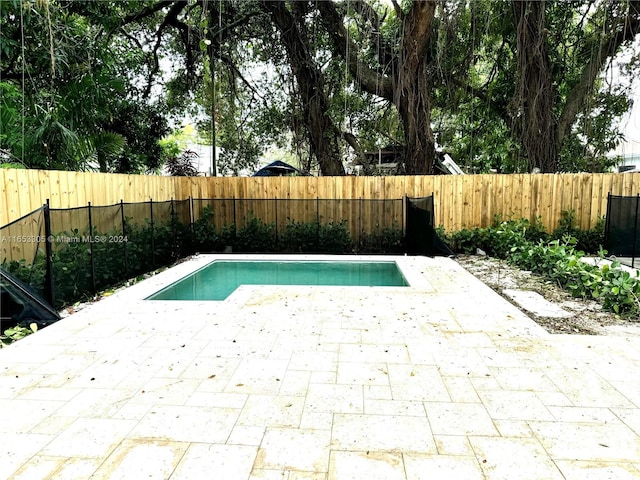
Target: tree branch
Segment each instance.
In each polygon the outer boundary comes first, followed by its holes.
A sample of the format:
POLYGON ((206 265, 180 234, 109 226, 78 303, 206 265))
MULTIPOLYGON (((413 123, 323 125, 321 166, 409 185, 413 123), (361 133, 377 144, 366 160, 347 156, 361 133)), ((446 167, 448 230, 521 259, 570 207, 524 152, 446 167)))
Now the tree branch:
POLYGON ((405 13, 397 2, 396 0, 391 0, 391 2, 395 11, 396 15, 400 21, 404 21, 405 13))
POLYGON ((350 132, 344 131, 341 132, 341 136, 354 151, 356 155, 358 163, 365 169, 365 173, 368 173, 367 168, 368 164, 367 164, 365 156, 361 146, 356 137, 350 132))
POLYGON ((242 74, 235 64, 232 59, 224 55, 221 54, 217 56, 232 72, 234 77, 239 78, 252 93, 257 97, 262 100, 264 99, 262 95, 256 89, 242 74))
POLYGON ((625 42, 633 40, 640 31, 640 1, 636 0, 629 3, 629 9, 626 16, 614 27, 614 33, 600 43, 599 47, 593 54, 583 69, 578 82, 570 91, 559 119, 557 133, 559 145, 562 145, 563 140, 569 132, 583 104, 585 98, 594 85, 597 78, 609 59, 616 55, 620 48, 625 42))
POLYGON ((135 14, 129 15, 123 18, 119 26, 122 27, 126 25, 137 21, 145 18, 151 16, 164 8, 170 6, 175 3, 175 0, 162 0, 154 5, 145 8, 135 14))
POLYGON ((321 14, 322 19, 326 29, 331 39, 335 52, 341 56, 346 61, 351 74, 366 92, 382 97, 393 102, 393 86, 391 78, 380 74, 358 59, 357 52, 358 48, 348 37, 342 18, 335 8, 335 4, 331 1, 322 1, 317 3, 317 7, 321 14))
POLYGON ((387 13, 381 20, 375 9, 374 9, 366 2, 361 0, 357 0, 352 4, 354 9, 359 15, 362 18, 363 22, 369 25, 369 35, 371 44, 376 47, 378 62, 383 66, 391 64, 394 60, 394 57, 392 49, 384 40, 381 34, 380 28, 387 13))
POLYGON ((160 49, 162 38, 165 28, 172 26, 179 30, 184 41, 187 54, 187 65, 191 57, 191 50, 188 44, 188 29, 187 25, 179 21, 177 17, 182 10, 187 6, 187 2, 170 2, 172 5, 158 29, 156 33, 156 41, 152 51, 153 63, 148 78, 147 85, 143 94, 144 99, 149 97, 153 79, 159 70, 158 50, 160 49))

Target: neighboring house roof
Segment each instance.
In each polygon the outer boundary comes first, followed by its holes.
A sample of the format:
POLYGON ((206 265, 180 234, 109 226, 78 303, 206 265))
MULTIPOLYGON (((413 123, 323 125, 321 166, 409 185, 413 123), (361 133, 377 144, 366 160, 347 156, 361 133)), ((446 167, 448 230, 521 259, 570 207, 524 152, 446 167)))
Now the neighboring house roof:
POLYGON ((298 176, 296 175, 304 176, 308 176, 310 175, 280 160, 277 160, 262 168, 253 174, 253 176, 298 176))

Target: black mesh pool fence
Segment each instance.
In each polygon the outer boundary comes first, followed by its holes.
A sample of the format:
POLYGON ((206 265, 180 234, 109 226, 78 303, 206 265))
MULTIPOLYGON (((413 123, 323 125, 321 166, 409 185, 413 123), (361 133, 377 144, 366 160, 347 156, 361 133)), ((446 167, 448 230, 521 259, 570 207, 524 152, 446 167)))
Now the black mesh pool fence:
POLYGON ((172 263, 195 253, 230 252, 278 253, 391 254, 408 253, 407 245, 412 245, 409 253, 433 255, 433 197, 410 200, 428 213, 410 216, 404 199, 196 199, 126 203, 104 206, 89 205, 74 208, 54 209, 47 205, 1 228, 3 268, 33 287, 57 307, 88 298, 105 289, 172 263))
POLYGON ((605 229, 605 248, 609 255, 617 257, 621 262, 634 267, 638 264, 637 258, 640 254, 640 195, 634 196, 617 196, 609 194, 608 199, 605 229))

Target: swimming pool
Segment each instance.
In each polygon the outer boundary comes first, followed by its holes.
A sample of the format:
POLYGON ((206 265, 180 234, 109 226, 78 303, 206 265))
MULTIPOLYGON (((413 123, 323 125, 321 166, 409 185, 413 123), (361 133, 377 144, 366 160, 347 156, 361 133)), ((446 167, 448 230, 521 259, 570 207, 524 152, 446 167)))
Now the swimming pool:
POLYGON ((405 287, 410 285, 394 261, 305 261, 283 260, 274 261, 264 260, 214 260, 214 261, 146 298, 148 300, 224 300, 241 285, 306 285, 329 286, 384 286, 405 287))

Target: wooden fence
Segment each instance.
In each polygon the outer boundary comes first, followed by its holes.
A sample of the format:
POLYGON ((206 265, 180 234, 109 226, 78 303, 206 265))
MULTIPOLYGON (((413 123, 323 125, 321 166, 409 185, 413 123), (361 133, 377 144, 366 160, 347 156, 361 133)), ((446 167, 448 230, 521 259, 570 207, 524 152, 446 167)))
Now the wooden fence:
POLYGON ((574 210, 578 226, 584 229, 592 227, 606 214, 607 194, 630 196, 640 194, 640 173, 616 174, 541 174, 434 176, 354 177, 232 177, 169 177, 10 169, 0 171, 0 225, 4 225, 40 207, 49 198, 51 208, 64 208, 84 206, 90 201, 93 206, 110 205, 122 201, 129 202, 156 201, 191 198, 304 199, 399 199, 406 195, 413 197, 434 195, 436 225, 442 225, 447 232, 466 228, 490 225, 497 214, 505 218, 526 218, 534 221, 538 216, 549 231, 556 227, 563 211, 574 210))

